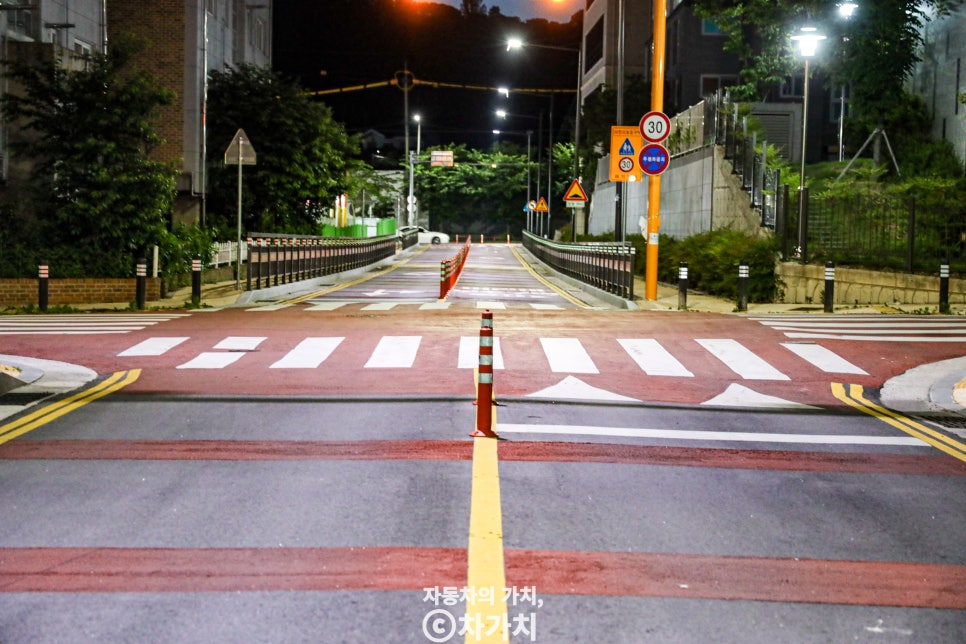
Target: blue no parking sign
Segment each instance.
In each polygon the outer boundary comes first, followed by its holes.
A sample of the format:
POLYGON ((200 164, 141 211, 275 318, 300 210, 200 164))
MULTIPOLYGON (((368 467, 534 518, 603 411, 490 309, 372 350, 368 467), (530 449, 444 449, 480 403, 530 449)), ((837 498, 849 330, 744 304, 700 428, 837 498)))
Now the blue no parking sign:
POLYGON ((644 146, 638 158, 639 165, 642 171, 648 175, 658 175, 662 173, 667 169, 670 159, 670 155, 667 149, 663 145, 656 143, 649 143, 644 146))

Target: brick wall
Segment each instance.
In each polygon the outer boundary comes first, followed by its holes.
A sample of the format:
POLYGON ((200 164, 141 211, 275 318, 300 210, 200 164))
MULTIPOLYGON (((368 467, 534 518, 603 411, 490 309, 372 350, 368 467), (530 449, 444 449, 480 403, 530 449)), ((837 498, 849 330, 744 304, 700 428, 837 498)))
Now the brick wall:
POLYGON ((184 156, 184 106, 186 58, 185 46, 187 10, 196 3, 187 3, 182 0, 153 0, 149 3, 131 2, 127 0, 108 0, 107 5, 109 41, 123 33, 134 34, 146 40, 148 46, 134 60, 137 66, 151 73, 162 86, 176 93, 175 101, 170 105, 161 107, 158 112, 157 133, 164 141, 155 154, 155 158, 167 162, 181 163, 184 156))
MULTIPOLYGON (((78 278, 76 279, 49 279, 48 284, 48 304, 52 306, 61 305, 128 303, 136 300, 136 278, 78 278)), ((0 279, 0 306, 7 307, 38 305, 39 291, 38 278, 21 278, 19 279, 0 279)), ((161 278, 146 278, 146 301, 160 300, 161 278)))

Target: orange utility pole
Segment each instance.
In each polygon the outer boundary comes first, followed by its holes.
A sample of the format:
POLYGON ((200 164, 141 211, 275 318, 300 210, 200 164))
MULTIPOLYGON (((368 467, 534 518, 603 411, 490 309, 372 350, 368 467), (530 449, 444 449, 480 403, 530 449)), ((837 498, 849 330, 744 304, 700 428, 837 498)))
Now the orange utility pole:
MULTIPOLYGON (((648 206, 645 277, 645 296, 647 300, 657 300, 658 259, 660 216, 660 194, 661 178, 659 174, 648 176, 648 206)), ((655 0, 653 7, 654 14, 653 27, 653 51, 651 105, 651 111, 663 112, 665 64, 666 24, 666 0, 655 0)))

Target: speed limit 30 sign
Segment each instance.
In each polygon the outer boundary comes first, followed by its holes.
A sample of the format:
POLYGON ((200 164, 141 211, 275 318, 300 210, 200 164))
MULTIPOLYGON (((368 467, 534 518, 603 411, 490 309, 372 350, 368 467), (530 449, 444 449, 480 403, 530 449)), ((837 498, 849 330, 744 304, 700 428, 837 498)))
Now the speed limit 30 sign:
POLYGON ((659 143, 668 137, 670 130, 670 120, 664 113, 657 111, 652 111, 647 113, 642 117, 639 125, 640 133, 644 140, 649 143, 659 143))

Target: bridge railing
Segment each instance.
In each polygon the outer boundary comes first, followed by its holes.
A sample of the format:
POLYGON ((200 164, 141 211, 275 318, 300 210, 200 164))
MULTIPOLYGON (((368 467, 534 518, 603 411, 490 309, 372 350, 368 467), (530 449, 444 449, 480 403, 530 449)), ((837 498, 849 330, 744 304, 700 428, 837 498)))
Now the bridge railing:
POLYGON ((395 254, 397 247, 397 235, 388 235, 370 238, 326 237, 253 233, 248 239, 248 267, 246 290, 259 289, 341 272, 370 265, 395 254))
POLYGON ((561 243, 542 239, 524 230, 523 235, 523 245, 536 257, 555 270, 587 284, 629 300, 634 299, 635 247, 630 243, 605 242, 581 243, 561 243))

